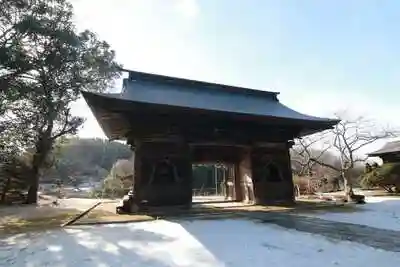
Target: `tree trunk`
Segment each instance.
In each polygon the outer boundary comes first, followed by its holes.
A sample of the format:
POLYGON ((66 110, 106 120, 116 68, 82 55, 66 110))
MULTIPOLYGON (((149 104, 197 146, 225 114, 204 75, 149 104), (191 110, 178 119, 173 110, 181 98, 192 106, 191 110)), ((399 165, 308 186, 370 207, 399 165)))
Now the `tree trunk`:
POLYGON ((341 175, 344 182, 345 197, 346 197, 348 201, 351 201, 351 199, 354 194, 352 185, 351 181, 347 178, 344 172, 341 172, 341 175))
POLYGON ((30 185, 28 191, 26 202, 26 204, 36 204, 37 202, 37 196, 39 185, 39 167, 37 166, 33 166, 30 175, 30 185))
POLYGON ((31 175, 30 179, 31 182, 28 191, 27 199, 26 200, 26 204, 36 204, 37 202, 37 196, 39 185, 40 169, 42 168, 48 153, 50 152, 51 148, 51 141, 45 140, 44 138, 39 141, 38 141, 35 154, 33 156, 32 165, 30 175, 31 175))
POLYGON ((9 188, 11 184, 11 178, 9 177, 7 177, 5 182, 3 186, 3 187, 0 203, 5 203, 6 201, 6 197, 7 193, 9 190, 9 188))

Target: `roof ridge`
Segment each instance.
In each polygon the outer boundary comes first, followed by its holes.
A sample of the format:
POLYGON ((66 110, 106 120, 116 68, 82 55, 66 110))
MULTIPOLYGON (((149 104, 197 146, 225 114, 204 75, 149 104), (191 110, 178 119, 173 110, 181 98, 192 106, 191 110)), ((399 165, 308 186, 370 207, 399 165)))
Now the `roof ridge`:
POLYGON ((277 95, 279 95, 279 92, 268 91, 257 89, 243 87, 239 86, 229 85, 218 83, 182 78, 163 75, 143 72, 136 71, 132 70, 122 69, 121 70, 129 73, 129 77, 128 80, 143 80, 167 83, 171 83, 180 85, 191 86, 199 86, 206 87, 212 90, 223 90, 229 92, 233 92, 237 93, 255 95, 253 96, 268 97, 278 101, 277 95))

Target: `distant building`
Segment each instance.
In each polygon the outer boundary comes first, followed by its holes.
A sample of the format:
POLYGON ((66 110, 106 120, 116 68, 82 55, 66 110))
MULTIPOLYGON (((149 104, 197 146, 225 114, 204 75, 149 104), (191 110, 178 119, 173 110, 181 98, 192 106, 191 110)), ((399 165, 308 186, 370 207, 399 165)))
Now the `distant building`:
POLYGON ((368 154, 369 157, 378 157, 382 159, 383 163, 394 162, 400 162, 400 141, 392 141, 394 142, 389 142, 385 144, 382 148, 378 150, 368 154))

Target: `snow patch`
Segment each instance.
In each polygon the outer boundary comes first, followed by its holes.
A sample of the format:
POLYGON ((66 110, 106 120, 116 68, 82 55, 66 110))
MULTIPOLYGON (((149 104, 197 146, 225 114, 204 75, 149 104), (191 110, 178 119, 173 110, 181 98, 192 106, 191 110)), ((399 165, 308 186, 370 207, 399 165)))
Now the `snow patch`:
POLYGON ((367 267, 382 263, 386 267, 397 266, 400 261, 400 253, 396 253, 379 250, 359 244, 348 242, 329 240, 321 236, 285 229, 277 226, 253 222, 245 220, 206 220, 173 222, 161 220, 149 222, 96 226, 73 228, 26 236, 21 235, 0 240, 0 266, 32 267, 51 266, 66 266, 99 267, 116 266, 181 267, 185 266, 216 267, 228 266, 239 267, 248 266, 257 267, 272 266, 323 267, 340 266, 344 267, 362 266, 367 267))
POLYGON ((311 217, 340 222, 351 223, 361 225, 369 226, 377 228, 391 230, 400 231, 400 197, 366 197, 366 205, 359 205, 360 211, 355 212, 351 213, 345 213, 329 212, 321 214, 303 214, 310 217, 311 217))

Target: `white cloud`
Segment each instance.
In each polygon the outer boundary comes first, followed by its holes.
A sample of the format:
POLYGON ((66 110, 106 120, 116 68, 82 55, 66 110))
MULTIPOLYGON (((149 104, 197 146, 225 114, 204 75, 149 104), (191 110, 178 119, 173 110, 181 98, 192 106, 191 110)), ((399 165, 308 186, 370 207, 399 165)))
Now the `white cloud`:
POLYGON ((195 18, 198 16, 200 9, 199 11, 199 6, 197 0, 175 0, 177 1, 176 6, 177 10, 183 15, 186 17, 191 18, 195 18))

